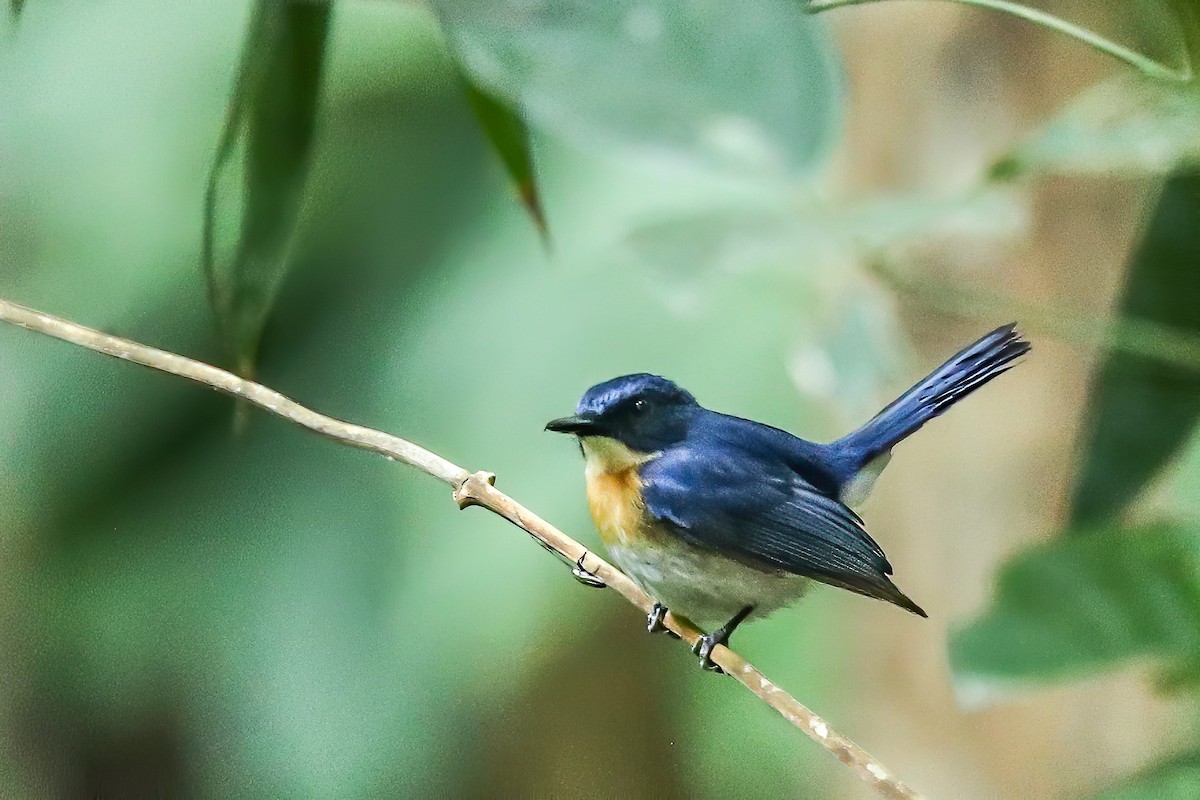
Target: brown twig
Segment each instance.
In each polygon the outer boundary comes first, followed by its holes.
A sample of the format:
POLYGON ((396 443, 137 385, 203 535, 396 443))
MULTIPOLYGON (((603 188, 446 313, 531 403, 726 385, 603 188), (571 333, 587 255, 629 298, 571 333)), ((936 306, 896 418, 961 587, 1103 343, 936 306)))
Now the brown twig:
MULTIPOLYGON (((531 534, 542 546, 606 584, 647 614, 655 601, 616 568, 493 486, 495 476, 485 472, 469 472, 428 450, 399 437, 322 415, 264 386, 205 363, 108 334, 1 299, 0 320, 118 358, 195 381, 238 398, 303 427, 347 445, 374 452, 412 466, 450 485, 459 507, 482 506, 531 534)), ((711 660, 873 786, 882 796, 904 800, 918 800, 923 796, 907 786, 869 754, 838 732, 729 648, 717 646, 711 660)), ((695 644, 701 632, 668 614, 664 624, 690 646, 695 644)))

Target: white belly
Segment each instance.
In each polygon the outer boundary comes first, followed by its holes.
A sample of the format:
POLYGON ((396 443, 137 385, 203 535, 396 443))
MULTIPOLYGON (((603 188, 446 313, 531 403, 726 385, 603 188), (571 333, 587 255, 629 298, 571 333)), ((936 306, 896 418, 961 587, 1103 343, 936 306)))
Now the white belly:
POLYGON ((612 560, 641 588, 672 611, 687 618, 708 632, 726 623, 746 606, 755 606, 748 620, 759 619, 799 599, 809 584, 809 579, 789 574, 765 573, 714 553, 680 542, 668 543, 639 543, 633 547, 613 544, 607 548, 612 560))

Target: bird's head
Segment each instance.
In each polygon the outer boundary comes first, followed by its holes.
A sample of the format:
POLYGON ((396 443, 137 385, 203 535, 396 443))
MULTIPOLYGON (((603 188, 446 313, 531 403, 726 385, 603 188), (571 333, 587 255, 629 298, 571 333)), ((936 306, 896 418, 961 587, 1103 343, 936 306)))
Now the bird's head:
MULTIPOLYGON (((642 460, 685 439, 694 412, 700 408, 691 394, 671 381, 651 374, 641 373, 615 378, 591 387, 582 397, 573 416, 553 420, 546 425, 546 430, 576 435, 588 454, 604 455, 606 461, 642 460)), ((621 466, 612 462, 613 468, 621 466)))

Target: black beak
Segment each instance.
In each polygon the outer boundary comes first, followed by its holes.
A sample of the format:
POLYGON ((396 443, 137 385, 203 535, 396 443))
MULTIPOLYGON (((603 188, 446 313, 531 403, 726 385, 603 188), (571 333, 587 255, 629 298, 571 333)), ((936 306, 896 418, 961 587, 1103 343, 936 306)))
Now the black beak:
POLYGON ((552 420, 545 425, 545 430, 560 433, 573 434, 579 436, 597 433, 598 426, 596 420, 592 418, 574 415, 572 416, 552 420))

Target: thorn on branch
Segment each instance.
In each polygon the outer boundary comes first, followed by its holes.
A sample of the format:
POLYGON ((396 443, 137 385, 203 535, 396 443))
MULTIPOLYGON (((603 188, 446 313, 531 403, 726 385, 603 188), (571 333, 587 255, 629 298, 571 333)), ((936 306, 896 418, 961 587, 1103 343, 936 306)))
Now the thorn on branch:
POLYGON ((480 486, 494 486, 496 479, 496 474, 484 471, 478 471, 469 476, 453 491, 453 498, 460 510, 473 506, 479 506, 483 504, 479 501, 480 486))

